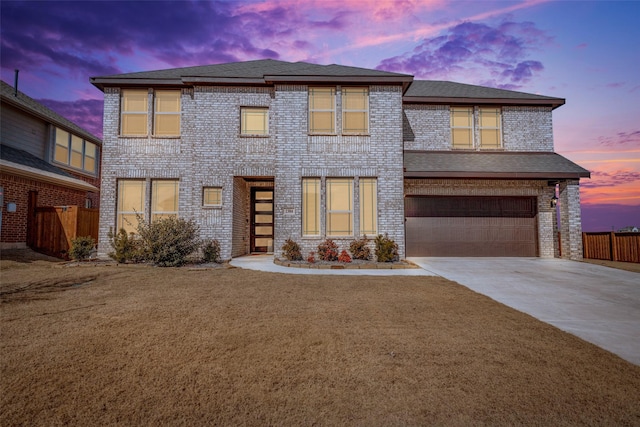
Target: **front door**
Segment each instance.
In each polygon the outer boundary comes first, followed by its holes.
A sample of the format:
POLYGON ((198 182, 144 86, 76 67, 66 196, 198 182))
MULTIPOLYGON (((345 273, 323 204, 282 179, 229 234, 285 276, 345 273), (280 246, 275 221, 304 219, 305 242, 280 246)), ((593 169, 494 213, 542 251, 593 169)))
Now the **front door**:
POLYGON ((250 238, 251 252, 273 252, 273 189, 253 188, 251 192, 251 223, 250 238))

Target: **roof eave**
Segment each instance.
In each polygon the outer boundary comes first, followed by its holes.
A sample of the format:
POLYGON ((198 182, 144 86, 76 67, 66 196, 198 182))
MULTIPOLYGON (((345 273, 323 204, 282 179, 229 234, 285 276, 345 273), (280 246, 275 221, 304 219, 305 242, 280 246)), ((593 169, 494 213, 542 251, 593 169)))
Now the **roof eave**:
POLYGON ((441 171, 437 172, 421 171, 404 171, 404 178, 430 178, 485 179, 541 179, 545 180, 562 179, 571 179, 590 178, 590 174, 588 171, 582 172, 484 172, 462 171, 441 171))
POLYGON ((133 78, 110 78, 92 77, 89 82, 102 91, 108 86, 179 86, 183 85, 182 79, 159 79, 139 78, 141 79, 133 78))
POLYGON ((265 75, 264 80, 268 82, 295 82, 299 83, 303 82, 320 83, 326 82, 329 83, 380 83, 407 84, 412 81, 412 76, 330 76, 310 75, 306 76, 300 75, 289 76, 283 75, 265 75))
POLYGON ((488 98, 456 97, 434 97, 412 96, 405 96, 403 98, 403 103, 448 104, 489 104, 512 105, 534 105, 551 106, 553 110, 565 104, 565 99, 559 98, 540 99, 514 98, 488 98))
POLYGON ((12 162, 0 158, 0 171, 7 173, 9 173, 47 183, 59 185, 69 188, 80 190, 95 192, 99 192, 99 188, 80 179, 68 177, 51 172, 12 162))

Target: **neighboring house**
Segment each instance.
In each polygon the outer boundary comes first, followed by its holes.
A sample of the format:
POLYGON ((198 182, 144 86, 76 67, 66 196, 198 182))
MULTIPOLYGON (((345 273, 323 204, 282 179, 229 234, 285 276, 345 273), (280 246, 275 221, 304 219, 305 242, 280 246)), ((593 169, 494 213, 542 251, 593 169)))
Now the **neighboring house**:
POLYGON ((99 253, 104 256, 110 249, 106 233, 113 227, 133 231, 138 213, 147 221, 173 214, 197 222, 202 238, 220 240, 223 259, 256 252, 278 252, 288 237, 299 243, 305 256, 327 237, 345 249, 354 238, 387 233, 399 246, 400 256, 558 256, 556 186, 559 192, 562 256, 576 258, 582 257, 579 188, 579 179, 590 173, 553 151, 552 110, 565 103, 563 99, 447 82, 416 81, 409 75, 344 66, 260 60, 254 61, 96 77, 90 81, 104 92, 104 141, 99 253))
POLYGON ((3 193, 0 248, 25 248, 33 232, 29 219, 37 206, 74 206, 99 208, 99 200, 101 140, 3 81, 0 96, 0 187, 3 193))

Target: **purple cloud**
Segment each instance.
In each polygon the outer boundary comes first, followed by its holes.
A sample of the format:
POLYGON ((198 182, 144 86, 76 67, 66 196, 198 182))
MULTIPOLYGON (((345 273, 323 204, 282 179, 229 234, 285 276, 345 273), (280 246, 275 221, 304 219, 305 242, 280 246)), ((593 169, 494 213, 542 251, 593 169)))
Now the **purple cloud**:
POLYGON ((587 188, 610 187, 640 181, 640 171, 622 171, 616 171, 611 173, 602 171, 591 171, 591 179, 580 183, 581 186, 587 188))
POLYGON ((636 147, 640 148, 640 129, 635 131, 627 132, 619 132, 612 136, 602 136, 597 139, 601 145, 608 146, 622 145, 628 147, 636 147))
POLYGON ((451 80, 472 72, 475 83, 510 89, 520 88, 544 69, 543 64, 539 61, 528 58, 529 52, 542 43, 550 39, 531 22, 505 22, 495 27, 484 24, 465 22, 449 29, 445 35, 423 40, 413 51, 381 61, 377 68, 384 70, 409 73, 419 78, 440 79, 451 80))
POLYGON ((48 99, 40 99, 37 101, 96 136, 102 139, 103 122, 102 124, 103 108, 103 100, 95 100, 59 101, 48 99))

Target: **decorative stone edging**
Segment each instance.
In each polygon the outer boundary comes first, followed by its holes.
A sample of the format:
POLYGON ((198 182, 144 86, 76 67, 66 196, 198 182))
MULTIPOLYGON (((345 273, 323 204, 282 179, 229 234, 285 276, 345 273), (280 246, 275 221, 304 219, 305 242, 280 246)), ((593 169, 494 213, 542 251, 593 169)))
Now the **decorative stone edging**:
POLYGON ((274 258, 274 264, 285 267, 315 269, 325 269, 338 270, 347 269, 351 270, 356 269, 418 269, 420 267, 406 260, 402 260, 398 262, 375 262, 353 263, 343 263, 337 262, 329 264, 324 263, 321 261, 317 263, 299 262, 284 260, 278 258, 274 258))

